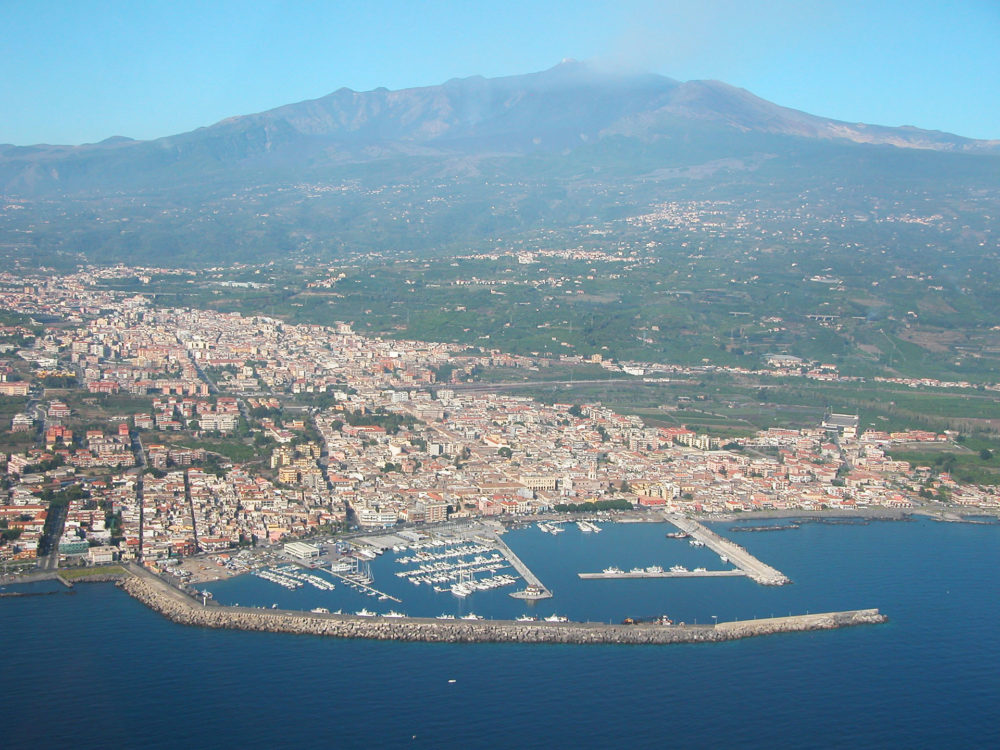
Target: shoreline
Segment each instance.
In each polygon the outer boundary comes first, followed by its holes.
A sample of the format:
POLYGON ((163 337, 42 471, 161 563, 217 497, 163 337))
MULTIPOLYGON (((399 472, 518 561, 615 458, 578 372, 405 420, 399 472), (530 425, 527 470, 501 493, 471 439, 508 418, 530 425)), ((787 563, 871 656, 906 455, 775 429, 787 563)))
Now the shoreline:
POLYGON ((883 623, 889 619, 876 609, 867 609, 718 623, 714 625, 665 625, 645 624, 615 625, 602 623, 480 620, 443 620, 407 617, 391 619, 281 610, 267 610, 222 606, 204 606, 145 571, 134 571, 132 575, 115 583, 136 600, 177 624, 209 628, 411 642, 462 643, 518 643, 648 645, 683 643, 723 642, 780 633, 804 632, 883 623))

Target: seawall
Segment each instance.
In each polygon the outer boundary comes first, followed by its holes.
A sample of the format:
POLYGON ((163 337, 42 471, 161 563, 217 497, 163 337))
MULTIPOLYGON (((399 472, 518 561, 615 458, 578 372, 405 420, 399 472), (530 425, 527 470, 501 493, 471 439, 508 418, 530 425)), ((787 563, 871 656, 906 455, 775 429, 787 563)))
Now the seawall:
POLYGON ((887 618, 875 609, 816 614, 702 625, 611 625, 602 623, 445 620, 414 618, 391 619, 219 606, 204 606, 164 583, 146 575, 129 577, 117 584, 139 601, 176 623, 204 627, 350 638, 451 643, 483 642, 589 644, 653 644, 719 642, 778 633, 829 629, 886 622, 887 618))

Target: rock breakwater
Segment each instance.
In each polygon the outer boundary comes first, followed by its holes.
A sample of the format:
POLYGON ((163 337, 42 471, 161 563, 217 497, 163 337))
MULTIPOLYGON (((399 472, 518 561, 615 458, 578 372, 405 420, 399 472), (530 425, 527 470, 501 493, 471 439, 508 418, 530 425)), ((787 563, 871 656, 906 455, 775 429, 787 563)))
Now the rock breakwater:
POLYGON ((585 644, 653 644, 717 642, 784 632, 828 629, 885 622, 887 618, 874 609, 722 623, 715 625, 612 625, 600 623, 443 620, 416 618, 383 619, 354 616, 202 605, 162 582, 143 575, 122 580, 117 584, 135 598, 176 623, 204 627, 350 638, 451 643, 493 642, 585 644))

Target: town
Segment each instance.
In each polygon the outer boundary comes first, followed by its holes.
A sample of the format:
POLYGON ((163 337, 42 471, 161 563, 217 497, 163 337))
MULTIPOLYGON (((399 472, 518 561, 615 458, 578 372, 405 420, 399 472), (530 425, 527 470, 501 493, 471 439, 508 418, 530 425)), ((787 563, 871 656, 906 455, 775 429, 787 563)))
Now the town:
MULTIPOLYGON (((582 365, 635 382, 703 373, 708 368, 607 359, 599 355, 524 356, 448 343, 392 339, 360 334, 348 321, 328 326, 289 323, 273 317, 155 305, 148 296, 99 288, 98 279, 155 272, 121 267, 34 278, 2 274, 6 311, 20 320, 3 328, 0 403, 4 408, 0 561, 5 568, 138 561, 154 567, 204 553, 226 559, 233 549, 295 541, 342 531, 493 517, 508 519, 578 509, 620 509, 712 517, 751 512, 961 510, 997 512, 1000 502, 997 485, 955 481, 945 467, 896 458, 896 447, 939 449, 962 437, 953 432, 921 429, 880 430, 861 423, 857 414, 831 411, 809 428, 772 427, 741 436, 722 437, 682 425, 662 426, 595 402, 556 397, 546 401, 505 392, 503 385, 477 380, 475 373, 492 370, 533 372, 582 365)), ((774 354, 757 371, 724 367, 730 374, 854 382, 832 366, 774 354)), ((883 378, 914 388, 972 388, 969 383, 883 378)))

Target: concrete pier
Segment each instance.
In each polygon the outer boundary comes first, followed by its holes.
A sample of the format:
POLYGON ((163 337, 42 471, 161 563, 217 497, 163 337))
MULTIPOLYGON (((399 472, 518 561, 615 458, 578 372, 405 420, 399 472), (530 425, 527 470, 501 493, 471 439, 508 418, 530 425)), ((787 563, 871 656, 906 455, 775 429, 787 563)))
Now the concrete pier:
POLYGON ((664 514, 665 519, 695 540, 699 541, 716 553, 727 558, 750 578, 760 584, 775 586, 785 585, 792 582, 784 574, 760 561, 740 546, 722 537, 696 521, 672 514, 664 514))
POLYGON ((502 552, 519 574, 528 584, 525 590, 514 592, 509 595, 514 598, 536 600, 551 598, 552 594, 535 575, 506 544, 498 534, 493 534, 494 542, 498 548, 502 552))
POLYGON ((685 578, 747 576, 744 570, 737 569, 735 570, 671 571, 652 572, 648 571, 621 571, 609 573, 605 572, 595 573, 577 573, 578 577, 582 579, 638 579, 661 578, 685 578))

